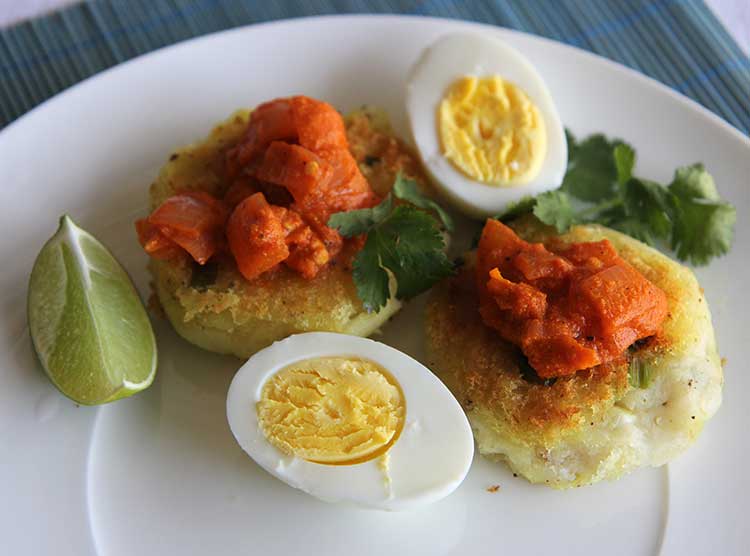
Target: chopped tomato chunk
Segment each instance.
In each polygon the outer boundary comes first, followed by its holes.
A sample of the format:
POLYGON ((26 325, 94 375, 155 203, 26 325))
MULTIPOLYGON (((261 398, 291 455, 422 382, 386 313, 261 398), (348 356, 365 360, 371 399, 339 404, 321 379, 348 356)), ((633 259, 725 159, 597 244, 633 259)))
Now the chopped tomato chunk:
MULTIPOLYGON (((373 192, 349 150, 343 119, 330 104, 302 96, 273 100, 258 106, 251 115, 244 138, 225 154, 226 193, 221 201, 203 192, 188 192, 169 198, 146 219, 136 224, 141 243, 149 254, 158 258, 173 258, 185 250, 202 265, 223 246, 224 237, 242 275, 251 280, 283 263, 307 279, 312 279, 342 251, 344 240, 338 232, 326 225, 332 213, 373 206, 381 200, 373 192)), ((362 243, 352 239, 353 247, 362 243)))
POLYGON ((172 259, 177 257, 184 252, 176 243, 159 231, 159 228, 150 223, 147 218, 136 220, 135 224, 139 240, 145 251, 153 258, 163 260, 172 259))
POLYGON ((527 355, 529 363, 543 378, 568 375, 572 373, 571 368, 577 370, 591 368, 603 363, 596 350, 583 345, 570 335, 559 335, 555 336, 530 337, 524 342, 523 350, 527 355))
POLYGON ((224 195, 224 201, 227 206, 233 209, 245 199, 258 191, 248 179, 236 179, 224 195))
POLYGON ((230 215, 226 231, 229 247, 235 258, 240 272, 248 281, 273 268, 289 256, 289 250, 286 243, 287 232, 282 224, 282 216, 277 208, 272 206, 267 203, 262 193, 257 193, 243 200, 230 215))
POLYGON ((490 273, 490 278, 487 284, 487 290, 493 297, 496 304, 501 310, 506 311, 518 318, 543 318, 547 308, 546 294, 527 284, 510 282, 503 277, 498 269, 494 268, 490 273))
POLYGON ((567 248, 551 251, 541 244, 530 244, 520 239, 510 228, 495 220, 488 220, 479 243, 477 265, 477 283, 480 295, 480 313, 485 324, 497 330, 501 337, 519 346, 539 375, 544 378, 568 375, 616 359, 635 341, 658 333, 667 313, 666 295, 633 267, 621 258, 608 240, 574 244, 567 248))
POLYGON ((240 271, 246 279, 250 280, 272 269, 283 262, 306 278, 311 279, 329 262, 331 256, 323 239, 297 213, 284 208, 268 204, 262 193, 256 193, 239 204, 230 217, 227 229, 227 235, 230 249, 234 255, 240 271))
POLYGON ((288 237, 288 241, 290 248, 290 255, 285 262, 286 265, 300 273, 304 277, 308 279, 314 278, 318 273, 329 261, 331 257, 327 248, 319 236, 317 236, 310 226, 303 225, 288 237))
POLYGON ((302 146, 277 141, 270 144, 264 155, 262 163, 256 171, 255 176, 261 180, 285 187, 290 192, 296 203, 304 203, 309 200, 311 196, 319 196, 327 187, 333 170, 330 164, 302 146))
POLYGON ((381 200, 374 193, 360 171, 356 161, 348 150, 326 148, 318 154, 333 167, 333 174, 328 184, 326 199, 329 213, 374 206, 381 200))
POLYGON ((169 198, 160 205, 149 217, 150 223, 161 228, 168 228, 174 232, 178 232, 190 237, 196 237, 208 230, 222 224, 221 220, 222 214, 214 199, 207 194, 199 196, 195 194, 180 194, 169 198))
POLYGON ((573 285, 570 292, 571 301, 580 303, 585 308, 592 330, 605 337, 611 337, 618 350, 624 349, 639 337, 639 331, 651 329, 654 322, 662 319, 665 313, 666 305, 659 296, 654 294, 654 286, 630 265, 615 264, 585 278, 573 285))
POLYGON ((345 126, 341 117, 335 109, 329 104, 302 96, 291 98, 292 110, 300 146, 315 152, 319 152, 325 149, 343 150, 348 151, 348 143, 345 126))
POLYGON ((561 257, 550 252, 542 244, 533 244, 528 248, 518 253, 513 260, 513 264, 526 281, 532 282, 538 280, 548 278, 556 281, 569 275, 573 267, 573 265, 561 257))
POLYGON ((234 149, 228 153, 227 169, 230 179, 239 174, 240 169, 250 163, 252 159, 262 152, 272 141, 284 140, 289 141, 297 141, 297 131, 293 116, 291 102, 286 99, 280 99, 259 105, 253 110, 244 140, 234 149))
MULTIPOLYGON (((283 217, 289 228, 285 240, 289 253, 284 260, 286 265, 308 279, 315 277, 342 249, 343 239, 337 231, 325 226, 330 216, 336 212, 373 206, 380 201, 370 187, 349 150, 344 123, 337 111, 329 104, 306 97, 298 96, 264 104, 252 113, 245 139, 227 156, 227 175, 231 176, 233 165, 240 164, 244 175, 257 181, 256 190, 265 192, 265 198, 269 203, 281 202, 277 207, 286 209, 283 217), (277 194, 281 188, 291 196, 291 202, 282 202, 283 195, 277 194)), ((236 196, 234 184, 229 191, 236 196)))
POLYGON ((621 260, 611 243, 607 239, 595 242, 586 242, 573 244, 559 253, 575 265, 583 266, 588 269, 593 270, 604 268, 612 265, 621 260))
POLYGON ((222 242, 223 230, 227 215, 227 211, 222 202, 203 192, 186 192, 167 198, 146 220, 146 224, 137 225, 141 242, 146 250, 157 258, 173 258, 175 251, 171 246, 168 248, 168 240, 188 252, 197 263, 204 264, 219 249, 222 242))

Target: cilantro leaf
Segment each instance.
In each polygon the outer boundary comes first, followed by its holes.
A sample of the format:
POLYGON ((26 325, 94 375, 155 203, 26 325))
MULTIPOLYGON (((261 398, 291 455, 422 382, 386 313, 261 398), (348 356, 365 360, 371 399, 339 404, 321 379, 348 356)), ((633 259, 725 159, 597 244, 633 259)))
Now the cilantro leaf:
POLYGON ((377 232, 370 233, 364 246, 354 259, 353 268, 353 276, 358 296, 362 301, 366 311, 370 312, 377 311, 386 304, 390 296, 389 279, 387 272, 381 266, 377 243, 378 243, 377 232))
POLYGON ((338 230, 341 235, 345 237, 351 237, 367 233, 371 228, 384 220, 391 211, 393 204, 392 196, 389 194, 376 206, 372 208, 360 209, 332 214, 327 223, 327 226, 338 230))
POLYGON ((413 207, 399 205, 387 220, 376 230, 378 246, 382 265, 394 273, 398 285, 396 294, 398 298, 410 298, 421 293, 443 278, 453 274, 453 266, 443 251, 445 246, 443 237, 436 225, 434 219, 413 207))
POLYGON ((536 199, 528 194, 517 201, 508 204, 503 211, 494 217, 494 218, 503 222, 506 222, 526 213, 531 212, 536 204, 536 199))
POLYGON ((670 191, 681 198, 699 198, 717 202, 720 198, 712 176, 707 172, 702 164, 697 163, 692 165, 678 168, 675 172, 674 180, 669 187, 670 191))
POLYGON ((707 264, 712 257, 723 255, 729 251, 733 240, 736 211, 732 205, 720 199, 713 179, 700 163, 677 169, 674 179, 668 189, 671 194, 670 198, 674 221, 674 227, 670 245, 681 260, 688 260, 697 265, 707 264))
POLYGON ((617 183, 622 186, 626 184, 632 177, 632 172, 635 162, 635 152, 632 147, 625 143, 621 143, 614 147, 613 154, 616 171, 617 183))
POLYGON ((656 239, 668 239, 672 231, 672 223, 669 212, 668 191, 662 186, 655 182, 631 177, 625 184, 622 194, 625 220, 619 223, 616 228, 653 246, 656 239))
MULTIPOLYGON (((623 143, 619 140, 610 141, 603 135, 599 134, 588 137, 583 142, 577 143, 573 136, 569 133, 569 165, 562 186, 562 190, 579 199, 591 202, 599 202, 616 194, 615 182, 618 176, 618 172, 613 154, 614 149, 623 143)), ((625 146, 632 151, 631 147, 625 146)))
POLYGON ((536 197, 536 203, 533 209, 534 215, 544 223, 555 227, 559 234, 568 230, 570 226, 577 222, 577 219, 569 197, 564 191, 549 191, 536 197))
MULTIPOLYGON (((428 289, 439 280, 453 273, 454 267, 444 252, 445 242, 437 221, 433 216, 411 205, 395 205, 390 193, 380 204, 372 208, 336 213, 329 218, 328 226, 337 229, 345 238, 367 234, 365 245, 355 257, 353 265, 353 277, 358 295, 367 311, 379 311, 387 302, 391 294, 389 270, 397 282, 396 295, 400 299, 412 297, 428 289)), ((440 214, 442 209, 413 188, 409 181, 398 175, 394 188, 394 195, 413 203, 415 198, 422 208, 431 208, 440 214)))
POLYGON ((555 191, 544 193, 535 198, 525 197, 505 209, 497 218, 506 221, 532 210, 538 219, 562 232, 577 223, 598 223, 614 228, 651 245, 662 241, 671 247, 679 259, 698 265, 707 264, 712 258, 725 254, 731 248, 736 220, 736 210, 731 204, 721 199, 713 179, 700 163, 678 168, 671 184, 667 186, 634 176, 635 152, 628 144, 618 140, 610 140, 602 135, 593 135, 579 143, 570 131, 566 130, 568 144, 569 166, 561 188, 555 191))
POLYGON ((613 220, 609 226, 614 229, 641 241, 651 246, 655 245, 656 239, 648 226, 642 221, 637 218, 627 217, 622 217, 613 220))
POLYGON ((442 208, 439 204, 430 198, 422 194, 416 181, 408 179, 399 172, 393 186, 393 194, 398 198, 406 201, 420 208, 435 211, 441 220, 446 229, 451 233, 454 229, 453 220, 446 210, 442 208))
POLYGON ((571 131, 567 128, 564 129, 566 139, 568 155, 568 164, 577 156, 577 141, 575 137, 571 131))
POLYGON ((681 260, 688 260, 696 265, 706 265, 711 258, 725 254, 729 251, 733 238, 733 230, 736 219, 736 209, 726 202, 702 202, 698 200, 681 200, 676 197, 675 202, 678 218, 675 223, 671 246, 681 260))

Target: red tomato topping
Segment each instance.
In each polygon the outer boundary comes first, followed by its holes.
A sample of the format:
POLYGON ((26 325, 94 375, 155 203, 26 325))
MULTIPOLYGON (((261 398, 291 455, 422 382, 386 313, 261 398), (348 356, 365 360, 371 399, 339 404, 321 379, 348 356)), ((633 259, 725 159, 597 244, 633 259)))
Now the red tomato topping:
POLYGON ((539 375, 544 378, 568 375, 616 359, 635 341, 656 334, 667 314, 667 299, 664 293, 619 256, 608 240, 574 244, 567 248, 551 251, 542 244, 533 244, 523 241, 510 228, 495 220, 487 220, 478 248, 477 283, 480 295, 480 313, 485 323, 498 331, 501 337, 519 346, 539 375))
POLYGON ((344 240, 337 231, 325 226, 330 215, 337 212, 373 206, 381 200, 374 194, 350 152, 343 120, 336 110, 326 103, 302 96, 273 100, 253 110, 244 139, 226 154, 225 174, 229 184, 223 199, 219 200, 205 193, 186 193, 169 198, 147 218, 136 223, 140 241, 150 255, 159 258, 173 258, 185 250, 202 265, 219 249, 225 232, 229 247, 244 278, 252 279, 283 262, 305 278, 312 279, 341 251, 344 240))
POLYGON ((185 192, 166 199, 148 218, 137 221, 136 225, 141 243, 146 251, 156 258, 171 258, 177 254, 181 248, 188 252, 197 263, 203 264, 218 251, 223 241, 223 230, 227 217, 227 210, 222 202, 203 192, 185 192))

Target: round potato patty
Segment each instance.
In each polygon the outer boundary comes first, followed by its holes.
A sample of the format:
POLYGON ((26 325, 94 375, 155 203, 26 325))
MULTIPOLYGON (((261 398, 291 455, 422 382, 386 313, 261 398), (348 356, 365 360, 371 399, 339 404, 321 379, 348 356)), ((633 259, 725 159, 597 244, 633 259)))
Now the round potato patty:
MULTIPOLYGON (((401 307, 401 303, 393 297, 378 313, 367 313, 358 297, 352 276, 351 262, 353 253, 349 253, 310 281, 284 266, 251 281, 244 280, 231 257, 218 258, 202 267, 188 260, 168 261, 152 259, 149 264, 155 292, 161 305, 176 331, 187 340, 207 350, 246 358, 275 341, 296 333, 311 331, 328 331, 367 336, 376 330, 401 307)), ((251 112, 242 109, 217 126, 205 140, 174 151, 150 188, 150 209, 154 210, 167 198, 183 190, 200 190, 221 197, 229 186, 222 178, 224 153, 242 138, 251 112)), ((402 171, 425 184, 419 164, 408 148, 394 137, 383 114, 375 110, 363 108, 346 118, 347 132, 351 150, 372 188, 381 196, 390 190, 397 172, 402 171)))
POLYGON ((519 349, 501 338, 482 322, 478 309, 473 256, 469 255, 461 273, 435 287, 428 304, 425 321, 428 364, 453 392, 468 414, 481 455, 507 462, 513 471, 536 483, 545 483, 556 488, 567 488, 618 477, 638 467, 662 465, 677 456, 696 439, 704 424, 720 407, 723 376, 710 315, 703 293, 691 271, 655 250, 630 237, 598 225, 576 226, 561 237, 529 216, 511 225, 527 241, 556 245, 609 239, 621 256, 667 294, 669 311, 661 334, 630 348, 629 357, 651 373, 650 383, 644 389, 629 384, 629 362, 607 364, 544 383, 525 365, 519 349))

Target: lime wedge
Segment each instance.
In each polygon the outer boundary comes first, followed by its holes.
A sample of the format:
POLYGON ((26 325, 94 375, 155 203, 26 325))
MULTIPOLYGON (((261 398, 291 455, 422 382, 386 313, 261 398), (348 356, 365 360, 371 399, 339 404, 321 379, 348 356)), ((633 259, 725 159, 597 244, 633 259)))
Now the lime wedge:
POLYGON ((63 215, 56 233, 44 246, 37 257, 30 277, 27 312, 32 343, 45 372, 56 387, 66 396, 80 404, 93 405, 114 401, 131 395, 148 387, 154 379, 157 357, 155 338, 147 313, 127 273, 106 248, 93 236, 76 225, 69 216, 63 215))

